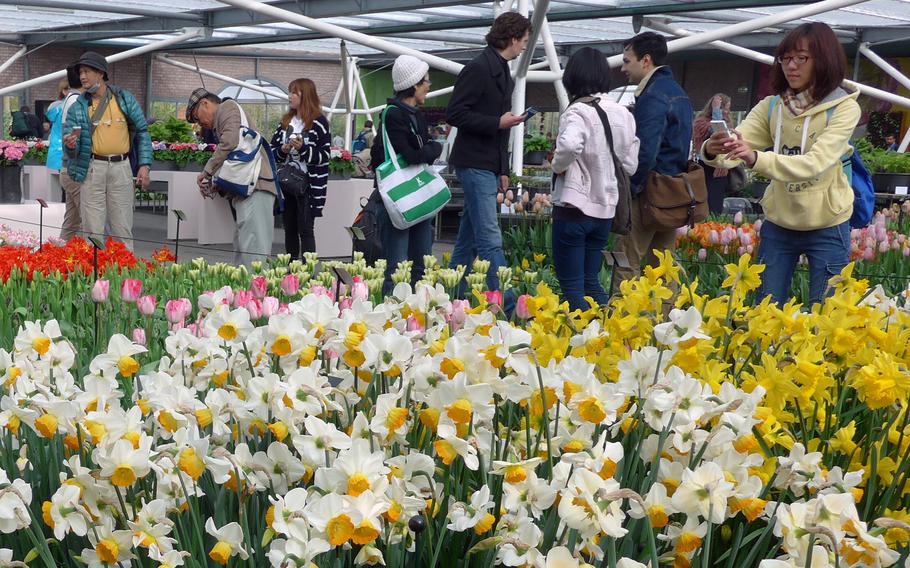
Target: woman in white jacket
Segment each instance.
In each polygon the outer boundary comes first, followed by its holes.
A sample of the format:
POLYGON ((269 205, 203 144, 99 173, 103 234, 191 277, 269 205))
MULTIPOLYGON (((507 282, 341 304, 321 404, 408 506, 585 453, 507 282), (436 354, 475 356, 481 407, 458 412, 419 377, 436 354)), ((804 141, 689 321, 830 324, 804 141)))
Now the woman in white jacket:
POLYGON ((609 298, 599 281, 603 249, 607 242, 618 198, 617 177, 603 122, 593 105, 598 105, 607 117, 615 151, 623 169, 630 175, 637 170, 639 142, 632 114, 626 108, 607 99, 610 88, 610 69, 603 54, 592 48, 582 48, 569 59, 562 80, 573 102, 562 115, 552 166, 556 176, 552 198, 553 204, 552 244, 555 271, 564 296, 572 310, 589 308, 588 296, 597 304, 606 304, 609 298))

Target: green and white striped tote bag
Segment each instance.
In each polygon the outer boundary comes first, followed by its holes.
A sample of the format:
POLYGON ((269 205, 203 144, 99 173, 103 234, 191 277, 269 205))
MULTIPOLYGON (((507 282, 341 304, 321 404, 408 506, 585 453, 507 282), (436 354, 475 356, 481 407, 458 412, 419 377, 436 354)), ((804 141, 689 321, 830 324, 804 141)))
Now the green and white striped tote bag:
POLYGON ((396 154, 386 134, 386 109, 382 114, 383 136, 386 159, 376 170, 378 188, 386 209, 395 228, 404 230, 436 215, 451 200, 451 193, 442 177, 426 164, 408 165, 403 158, 396 154))

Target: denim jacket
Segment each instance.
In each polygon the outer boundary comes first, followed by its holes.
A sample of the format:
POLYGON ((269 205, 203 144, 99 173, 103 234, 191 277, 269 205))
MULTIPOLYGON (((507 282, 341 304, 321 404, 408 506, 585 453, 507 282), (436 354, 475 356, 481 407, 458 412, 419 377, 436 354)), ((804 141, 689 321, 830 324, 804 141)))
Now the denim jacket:
POLYGON ((633 195, 638 196, 644 189, 650 172, 654 171, 666 175, 677 175, 685 171, 690 153, 690 146, 692 135, 693 109, 686 93, 675 80, 669 67, 665 66, 655 70, 641 95, 636 98, 634 113, 637 131, 637 136, 640 141, 638 168, 631 181, 633 195))

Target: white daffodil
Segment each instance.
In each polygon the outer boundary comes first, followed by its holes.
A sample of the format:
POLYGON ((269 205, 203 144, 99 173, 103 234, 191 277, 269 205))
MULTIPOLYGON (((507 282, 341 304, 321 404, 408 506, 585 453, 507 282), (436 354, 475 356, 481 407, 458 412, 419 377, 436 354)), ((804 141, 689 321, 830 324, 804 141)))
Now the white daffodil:
POLYGON ((206 520, 205 529, 207 533, 216 539, 216 543, 209 552, 208 557, 221 566, 226 566, 230 558, 236 555, 245 561, 249 556, 245 548, 243 542, 244 537, 242 529, 238 523, 234 522, 226 524, 220 528, 216 528, 213 517, 206 520))
POLYGON ((14 349, 13 354, 17 357, 23 357, 29 360, 35 361, 47 355, 52 343, 61 338, 61 332, 57 320, 51 319, 42 327, 40 322, 26 321, 18 331, 13 343, 14 349))
POLYGON ((409 409, 398 405, 402 396, 399 392, 378 395, 373 418, 370 425, 371 431, 387 443, 394 441, 405 443, 405 435, 409 427, 408 419, 409 415, 409 409))
POLYGON ((151 437, 141 434, 136 448, 129 440, 122 439, 115 442, 110 446, 96 448, 93 453, 93 460, 101 466, 100 475, 106 479, 110 479, 111 483, 118 487, 131 487, 137 479, 143 477, 150 472, 150 449, 153 442, 151 437))
POLYGON ((325 490, 355 497, 368 490, 378 491, 387 480, 385 476, 390 470, 384 465, 384 453, 370 451, 370 443, 364 440, 355 440, 350 449, 339 452, 338 457, 329 468, 320 468, 316 473, 316 485, 325 490))
POLYGON ((445 433, 440 430, 439 437, 434 443, 434 448, 437 454, 446 466, 451 465, 455 458, 461 456, 464 460, 465 466, 472 471, 476 471, 480 465, 476 448, 467 441, 454 435, 454 433, 445 433))
POLYGON ((136 375, 141 368, 134 356, 148 351, 146 348, 133 342, 122 334, 116 334, 110 338, 106 352, 94 358, 89 367, 90 372, 107 377, 116 379, 118 375, 128 379, 136 375))
POLYGON ((0 491, 0 533, 9 534, 29 526, 31 522, 29 507, 32 497, 32 489, 23 479, 15 479, 11 484, 5 471, 0 470, 0 486, 4 486, 0 491))
POLYGON ((486 533, 491 527, 496 518, 488 511, 494 506, 489 487, 485 485, 472 494, 469 503, 456 502, 449 508, 448 517, 451 522, 447 525, 448 529, 458 532, 474 529, 480 524, 482 529, 476 532, 480 535, 486 533))
POLYGON ((205 318, 204 325, 207 336, 211 338, 216 338, 228 344, 239 344, 245 341, 254 328, 250 320, 250 313, 244 308, 233 309, 223 304, 218 304, 205 318))
POLYGON ((663 345, 675 346, 693 339, 707 339, 711 338, 700 330, 703 322, 701 314, 696 307, 692 306, 686 310, 674 309, 669 312, 669 321, 654 326, 654 335, 656 340, 663 345))
POLYGON ((726 517, 727 509, 727 500, 732 494, 733 484, 726 480, 723 472, 718 465, 713 462, 705 462, 698 466, 695 471, 688 469, 683 472, 681 485, 672 496, 672 504, 676 509, 689 515, 698 515, 710 522, 716 524, 722 523, 726 517))
POLYGON ((69 484, 62 484, 51 498, 49 512, 53 525, 54 536, 59 540, 63 540, 67 533, 71 532, 79 536, 86 536, 88 526, 82 506, 79 501, 81 491, 79 487, 69 484))

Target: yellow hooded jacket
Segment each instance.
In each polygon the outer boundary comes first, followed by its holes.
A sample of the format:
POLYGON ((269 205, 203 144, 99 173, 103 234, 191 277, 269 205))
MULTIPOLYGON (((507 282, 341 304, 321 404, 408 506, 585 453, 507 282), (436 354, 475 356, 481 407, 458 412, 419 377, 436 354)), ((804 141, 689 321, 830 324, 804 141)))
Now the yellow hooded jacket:
MULTIPOLYGON (((786 229, 805 231, 832 227, 848 221, 852 215, 854 194, 842 167, 841 158, 853 154, 849 142, 862 112, 856 101, 859 92, 849 93, 839 87, 810 110, 794 117, 780 100, 771 108, 772 97, 765 97, 736 129, 758 155, 752 170, 772 180, 761 202, 766 219, 786 229), (775 152, 775 138, 779 138, 775 152), (827 111, 833 108, 830 118, 827 111)), ((729 168, 738 165, 740 161, 727 161, 721 155, 712 160, 705 159, 704 144, 700 153, 706 163, 715 167, 729 168)))

